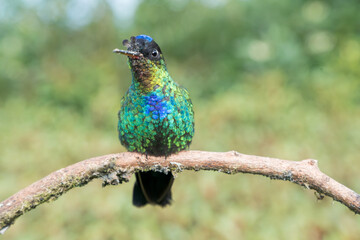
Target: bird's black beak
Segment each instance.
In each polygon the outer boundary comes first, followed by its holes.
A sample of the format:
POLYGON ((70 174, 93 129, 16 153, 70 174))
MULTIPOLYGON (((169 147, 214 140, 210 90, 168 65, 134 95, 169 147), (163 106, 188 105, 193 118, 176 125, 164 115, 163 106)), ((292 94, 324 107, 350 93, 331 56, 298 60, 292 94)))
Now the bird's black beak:
POLYGON ((116 49, 113 50, 114 53, 117 53, 122 54, 128 56, 132 58, 140 58, 142 54, 139 52, 125 50, 121 50, 116 48, 116 49))

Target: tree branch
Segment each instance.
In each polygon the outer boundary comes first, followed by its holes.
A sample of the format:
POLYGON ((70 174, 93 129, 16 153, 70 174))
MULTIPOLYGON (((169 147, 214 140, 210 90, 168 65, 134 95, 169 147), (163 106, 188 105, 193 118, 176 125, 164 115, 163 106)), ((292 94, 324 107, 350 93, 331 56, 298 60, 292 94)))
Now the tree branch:
POLYGON ((352 211, 358 215, 360 212, 360 195, 329 177, 320 171, 315 160, 309 159, 301 161, 290 161, 273 158, 245 155, 234 151, 222 153, 218 152, 192 151, 183 151, 178 154, 172 155, 166 158, 141 155, 141 154, 128 152, 97 157, 82 161, 54 172, 25 188, 4 201, 0 203, 0 233, 5 232, 8 227, 20 216, 43 203, 55 200, 61 195, 74 187, 83 186, 95 178, 102 178, 104 182, 103 185, 115 185, 123 182, 127 182, 133 173, 140 170, 145 171, 149 170, 170 171, 179 172, 183 170, 211 170, 231 174, 241 172, 261 175, 276 179, 290 181, 328 196, 348 207, 352 211))

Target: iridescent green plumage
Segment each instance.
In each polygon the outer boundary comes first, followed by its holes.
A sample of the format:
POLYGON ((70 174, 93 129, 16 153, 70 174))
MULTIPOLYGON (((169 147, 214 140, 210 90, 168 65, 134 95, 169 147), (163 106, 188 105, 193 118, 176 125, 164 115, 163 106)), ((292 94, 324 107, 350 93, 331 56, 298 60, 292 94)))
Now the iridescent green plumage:
MULTIPOLYGON (((150 37, 143 35, 132 37, 130 42, 124 40, 124 45, 128 46, 128 51, 118 50, 115 51, 129 56, 129 65, 132 72, 132 84, 122 100, 118 123, 119 137, 122 144, 130 151, 143 153, 148 155, 165 156, 178 152, 188 147, 191 142, 194 132, 194 119, 191 101, 187 90, 175 83, 168 73, 161 51, 157 44, 150 37)), ((147 203, 158 204, 164 206, 170 203, 171 198, 171 194, 170 190, 173 179, 172 175, 166 177, 164 173, 151 173, 142 173, 137 175, 137 182, 134 189, 134 197, 133 201, 135 205, 141 206, 147 203), (137 196, 141 193, 135 191, 140 191, 144 196, 137 196)))
POLYGON ((158 88, 151 92, 147 93, 143 93, 133 84, 128 91, 122 102, 122 106, 119 115, 119 135, 121 143, 130 151, 139 152, 154 155, 161 155, 165 156, 174 153, 178 152, 184 149, 190 144, 193 134, 193 118, 192 105, 187 92, 184 88, 179 87, 169 76, 162 79, 163 83, 158 88))

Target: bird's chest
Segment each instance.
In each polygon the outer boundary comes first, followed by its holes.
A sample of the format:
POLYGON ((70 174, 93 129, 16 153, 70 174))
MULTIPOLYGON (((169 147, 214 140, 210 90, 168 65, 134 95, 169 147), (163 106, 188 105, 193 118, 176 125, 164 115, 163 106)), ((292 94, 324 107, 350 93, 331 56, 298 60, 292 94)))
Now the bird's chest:
POLYGON ((192 116, 191 111, 186 104, 186 99, 182 99, 182 96, 176 96, 173 94, 157 94, 153 93, 146 96, 129 96, 125 101, 119 113, 119 136, 122 143, 131 151, 146 152, 152 154, 166 154, 178 151, 182 147, 176 146, 183 136, 190 132, 192 127, 192 121, 186 120, 192 116))
POLYGON ((142 97, 139 102, 134 102, 132 107, 136 109, 134 112, 134 117, 139 119, 137 123, 142 125, 140 130, 138 126, 138 132, 139 134, 155 136, 158 138, 161 137, 168 138, 169 133, 176 130, 181 127, 180 121, 184 113, 183 108, 181 102, 178 102, 174 95, 170 94, 168 95, 164 95, 150 94, 150 95, 142 97))

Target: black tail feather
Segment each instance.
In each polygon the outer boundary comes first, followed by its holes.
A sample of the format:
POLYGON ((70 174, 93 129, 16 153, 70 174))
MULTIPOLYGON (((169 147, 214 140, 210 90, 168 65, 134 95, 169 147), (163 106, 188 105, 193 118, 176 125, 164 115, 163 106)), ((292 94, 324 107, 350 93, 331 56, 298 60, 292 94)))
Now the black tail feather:
POLYGON ((140 172, 136 173, 136 181, 134 186, 133 195, 133 205, 138 207, 142 207, 148 203, 158 205, 164 207, 171 204, 172 198, 171 189, 174 179, 174 178, 171 172, 167 174, 160 172, 149 171, 147 172, 140 172))

